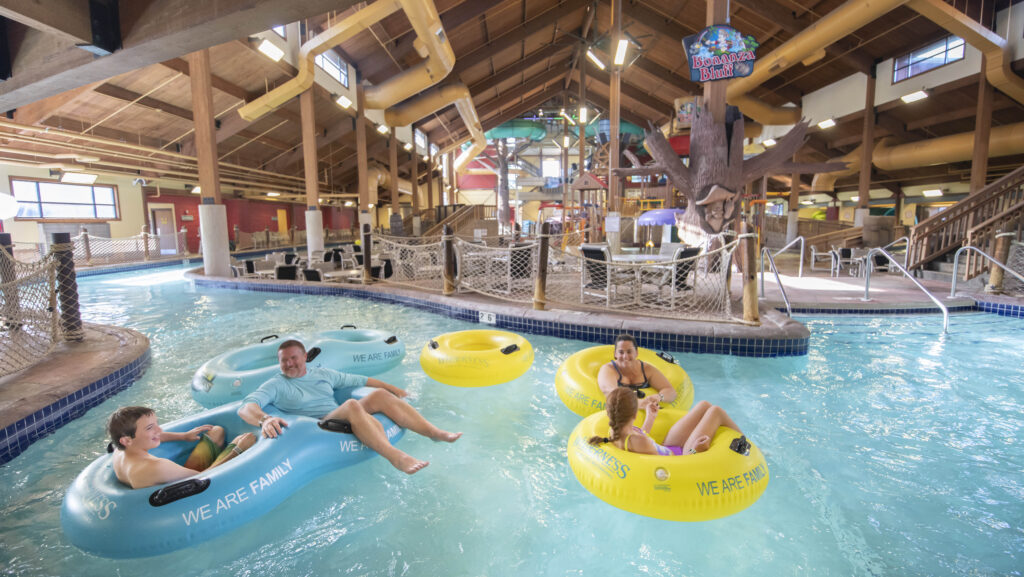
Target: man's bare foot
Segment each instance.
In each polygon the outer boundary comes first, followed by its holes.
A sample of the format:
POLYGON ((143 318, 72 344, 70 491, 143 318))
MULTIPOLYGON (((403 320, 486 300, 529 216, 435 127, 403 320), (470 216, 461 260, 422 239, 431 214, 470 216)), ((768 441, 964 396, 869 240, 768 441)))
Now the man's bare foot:
POLYGON ((461 432, 454 433, 441 430, 437 430, 439 431, 430 437, 433 441, 442 441, 451 443, 456 441, 461 437, 463 433, 461 432))
POLYGON ((421 461, 407 454, 403 454, 394 460, 390 461, 393 466, 406 473, 411 475, 419 471, 429 465, 429 461, 421 461))

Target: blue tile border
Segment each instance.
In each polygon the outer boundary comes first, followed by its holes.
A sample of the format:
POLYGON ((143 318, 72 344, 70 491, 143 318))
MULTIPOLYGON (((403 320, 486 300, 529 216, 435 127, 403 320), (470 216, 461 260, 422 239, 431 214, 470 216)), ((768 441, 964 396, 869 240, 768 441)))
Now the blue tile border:
MULTIPOLYGON (((809 337, 785 339, 720 337, 634 330, 633 335, 642 347, 665 351, 719 354, 754 357, 802 356, 808 354, 809 337)), ((208 280, 196 277, 192 280, 199 286, 258 292, 275 292, 295 294, 343 296, 403 305, 447 317, 479 324, 479 311, 465 306, 438 303, 409 296, 372 291, 356 288, 361 285, 289 284, 208 280)), ((615 328, 577 325, 556 320, 539 320, 496 312, 496 327, 518 332, 550 336, 607 344, 624 330, 620 327, 615 328)))
MULTIPOLYGON (((797 307, 792 309, 793 314, 865 315, 865 314, 884 315, 925 314, 940 314, 941 310, 936 307, 919 307, 861 308, 846 307, 842 308, 814 307, 797 307)), ((947 311, 951 313, 958 312, 984 312, 1014 318, 1024 318, 1024 305, 1005 303, 998 303, 976 300, 974 305, 964 305, 949 307, 947 311)), ((777 307, 778 311, 785 312, 785 307, 777 307)))
POLYGON ((1013 318, 1024 318, 1024 306, 1020 305, 1005 303, 997 303, 982 301, 976 301, 976 309, 985 312, 1013 318))
POLYGON ((6 463, 20 454, 33 442, 47 436, 69 422, 79 417, 111 396, 127 388, 142 375, 151 358, 150 348, 146 348, 145 352, 134 360, 110 374, 6 427, 0 433, 0 464, 6 463))

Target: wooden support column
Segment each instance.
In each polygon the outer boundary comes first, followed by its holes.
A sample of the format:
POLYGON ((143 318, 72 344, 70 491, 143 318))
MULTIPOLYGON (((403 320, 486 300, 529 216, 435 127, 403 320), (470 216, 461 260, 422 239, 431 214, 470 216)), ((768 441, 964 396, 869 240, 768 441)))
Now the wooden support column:
POLYGON ((449 184, 447 196, 447 204, 451 205, 458 204, 456 190, 458 181, 454 169, 454 152, 449 152, 446 159, 449 184))
POLYGON ((412 152, 410 156, 410 174, 412 197, 412 208, 413 214, 418 216, 421 206, 418 182, 419 180, 419 171, 418 166, 420 161, 420 157, 414 143, 412 152))
MULTIPOLYGON (((991 134, 993 99, 993 87, 987 80, 984 74, 979 74, 979 81, 976 117, 976 127, 974 137, 974 153, 972 158, 970 194, 976 194, 984 188, 986 183, 990 135, 991 134)), ((986 59, 982 55, 981 70, 985 71, 986 59)))
MULTIPOLYGON (((610 134, 607 181, 608 185, 607 211, 619 211, 621 207, 621 191, 620 180, 614 173, 615 169, 619 168, 620 152, 620 100, 622 65, 615 65, 614 60, 610 63, 611 69, 609 84, 609 108, 610 134)), ((622 0, 611 0, 611 44, 610 51, 614 59, 619 42, 622 37, 621 29, 622 11, 622 0)))
MULTIPOLYGON (((724 124, 725 120, 726 100, 726 90, 729 80, 706 81, 703 86, 703 101, 708 106, 716 124, 724 124)), ((729 8, 729 0, 709 0, 707 4, 706 19, 706 26, 721 24, 725 25, 730 23, 729 8)))
MULTIPOLYGON (((569 186, 569 145, 571 141, 568 130, 568 124, 563 116, 562 123, 562 142, 561 157, 562 179, 562 202, 561 233, 565 234, 566 219, 571 201, 571 192, 569 186)), ((567 101, 563 95, 563 104, 567 101)))
POLYGON ((427 141, 427 159, 426 163, 427 177, 427 193, 426 202, 427 208, 434 208, 437 204, 434 199, 434 158, 431 151, 429 139, 427 141))
MULTIPOLYGON (((368 186, 368 159, 365 108, 365 88, 363 84, 361 75, 357 70, 356 75, 356 112, 354 120, 355 124, 357 163, 357 175, 359 223, 373 226, 373 219, 369 206, 370 200, 368 186)), ((362 225, 358 228, 362 231, 362 225)))
POLYGON ((395 128, 391 126, 388 146, 389 148, 389 167, 391 202, 391 211, 392 215, 400 214, 400 195, 398 183, 398 142, 395 128))
POLYGON ((317 156, 314 98, 313 89, 308 89, 301 94, 299 100, 300 104, 302 143, 306 197, 306 203, 308 211, 318 209, 319 202, 317 156))
MULTIPOLYGON (((790 195, 788 201, 787 225, 786 238, 787 243, 799 236, 799 214, 800 202, 799 195, 801 179, 799 173, 792 173, 791 180, 790 195)), ((793 163, 797 162, 796 155, 793 156, 793 163)))
POLYGON ((865 103, 862 130, 862 143, 858 193, 859 197, 855 220, 855 226, 861 226, 863 222, 863 216, 868 213, 870 197, 871 171, 873 157, 874 129, 876 123, 875 104, 875 88, 876 82, 874 66, 867 78, 865 97, 865 103))
POLYGON ((219 172, 212 93, 212 83, 209 52, 205 49, 192 53, 188 56, 192 97, 194 133, 198 168, 198 178, 201 191, 201 203, 199 207, 199 228, 202 246, 204 273, 208 276, 231 277, 231 271, 226 208, 221 202, 219 186, 219 172))
POLYGON ((202 204, 220 204, 219 171, 212 96, 212 84, 209 51, 205 49, 187 55, 189 63, 196 151, 202 204))

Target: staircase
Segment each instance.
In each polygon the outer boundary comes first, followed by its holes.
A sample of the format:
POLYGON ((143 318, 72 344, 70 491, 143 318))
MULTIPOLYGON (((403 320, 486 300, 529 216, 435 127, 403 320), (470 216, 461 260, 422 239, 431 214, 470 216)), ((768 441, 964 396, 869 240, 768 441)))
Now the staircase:
MULTIPOLYGON (((949 208, 920 223, 911 230, 909 249, 909 270, 921 270, 925 265, 969 243, 992 256, 997 232, 1019 229, 1019 222, 1024 216, 1024 165, 1016 170, 949 208)), ((988 269, 985 260, 972 253, 966 256, 966 264, 963 270, 964 280, 970 280, 988 269)))
POLYGON ((484 205, 465 205, 449 216, 440 222, 434 224, 431 228, 424 232, 423 236, 436 236, 441 235, 445 224, 452 226, 453 233, 458 234, 460 230, 472 226, 476 221, 485 219, 486 209, 490 208, 493 216, 493 211, 494 207, 489 207, 484 205))

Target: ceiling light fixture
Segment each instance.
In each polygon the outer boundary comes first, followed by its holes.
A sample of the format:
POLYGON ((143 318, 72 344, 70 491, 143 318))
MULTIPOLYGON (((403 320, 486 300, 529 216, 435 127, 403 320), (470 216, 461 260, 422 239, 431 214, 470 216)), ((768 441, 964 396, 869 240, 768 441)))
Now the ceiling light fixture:
POLYGON ((563 110, 562 109, 561 116, 564 118, 569 122, 569 124, 574 126, 576 125, 576 121, 563 110))
POLYGON ((579 121, 581 124, 587 122, 588 110, 586 106, 580 106, 579 111, 579 121))
POLYGON ((276 197, 280 196, 280 193, 278 192, 268 192, 267 191, 266 196, 271 197, 276 197))
POLYGON ((926 91, 922 89, 902 96, 901 99, 904 103, 910 103, 918 101, 926 98, 930 95, 926 91))
POLYGON ((629 42, 627 38, 623 38, 619 40, 614 58, 614 65, 621 66, 624 62, 626 53, 629 42))
POLYGON ((413 150, 412 149, 413 146, 412 143, 406 143, 403 148, 407 151, 413 150))
POLYGON ((763 140, 762 143, 765 147, 772 147, 776 145, 777 141, 773 138, 770 138, 763 140))
POLYGON ((94 183, 98 177, 98 175, 89 173, 79 172, 65 172, 61 174, 60 182, 70 184, 79 184, 90 185, 94 183))
POLYGON ((381 134, 385 135, 389 133, 390 130, 388 126, 384 124, 382 124, 377 127, 377 131, 381 134))
POLYGON ((275 62, 280 61, 284 55, 284 51, 272 42, 266 39, 264 39, 260 44, 257 49, 262 53, 275 62))
POLYGON ((836 124, 833 118, 828 118, 818 123, 817 126, 821 129, 827 129, 835 126, 836 124))
POLYGON ((923 190, 922 195, 926 197, 939 197, 943 196, 943 191, 940 189, 931 189, 927 190, 923 190))
POLYGON ((855 202, 859 202, 859 197, 860 196, 856 195, 850 198, 851 201, 855 202))
POLYGON ((201 187, 197 185, 192 188, 191 191, 192 194, 201 194, 201 187))
POLYGON ((606 69, 606 65, 601 61, 591 49, 588 49, 586 55, 598 68, 602 71, 606 69))
POLYGON ((564 135, 563 138, 563 147, 565 148, 569 148, 570 146, 570 138, 568 135, 564 135))
POLYGON ((352 101, 344 95, 340 95, 336 100, 336 103, 344 109, 348 109, 352 105, 352 101))
POLYGON ((809 200, 804 200, 799 202, 802 205, 813 205, 814 203, 813 201, 809 200))

